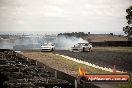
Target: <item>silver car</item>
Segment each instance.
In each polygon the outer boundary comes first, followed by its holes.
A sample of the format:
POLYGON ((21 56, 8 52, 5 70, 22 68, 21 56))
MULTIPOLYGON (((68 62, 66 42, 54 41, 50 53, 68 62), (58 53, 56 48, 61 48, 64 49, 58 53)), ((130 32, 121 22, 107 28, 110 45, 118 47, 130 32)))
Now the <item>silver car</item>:
POLYGON ((44 43, 44 45, 41 45, 41 51, 54 51, 55 50, 55 46, 51 43, 44 43))
POLYGON ((87 51, 91 52, 93 47, 92 48, 92 43, 79 43, 75 45, 71 48, 72 53, 73 52, 79 51, 83 52, 87 51))

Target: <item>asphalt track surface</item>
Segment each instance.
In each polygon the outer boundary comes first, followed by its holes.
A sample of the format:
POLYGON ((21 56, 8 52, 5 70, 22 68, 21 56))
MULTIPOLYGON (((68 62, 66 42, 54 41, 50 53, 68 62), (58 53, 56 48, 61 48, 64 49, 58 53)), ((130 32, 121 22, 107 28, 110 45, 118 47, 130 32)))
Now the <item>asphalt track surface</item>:
POLYGON ((68 56, 79 59, 85 61, 89 62, 90 63, 104 67, 111 68, 113 68, 114 64, 115 65, 117 70, 125 71, 130 72, 132 71, 132 52, 120 52, 106 51, 102 51, 86 52, 73 52, 66 50, 56 50, 58 51, 54 51, 54 53, 68 56))

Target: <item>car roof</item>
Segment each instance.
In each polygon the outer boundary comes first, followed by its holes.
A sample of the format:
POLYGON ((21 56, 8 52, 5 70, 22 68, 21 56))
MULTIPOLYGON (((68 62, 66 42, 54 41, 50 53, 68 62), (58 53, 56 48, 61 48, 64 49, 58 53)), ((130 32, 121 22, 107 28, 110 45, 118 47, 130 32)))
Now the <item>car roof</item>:
POLYGON ((88 43, 77 43, 80 44, 90 44, 88 43))

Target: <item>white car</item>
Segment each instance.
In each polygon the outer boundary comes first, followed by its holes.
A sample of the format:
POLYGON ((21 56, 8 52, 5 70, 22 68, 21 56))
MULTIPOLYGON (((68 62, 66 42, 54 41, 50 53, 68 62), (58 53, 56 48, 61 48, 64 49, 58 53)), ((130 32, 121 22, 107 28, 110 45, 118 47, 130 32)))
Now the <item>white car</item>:
POLYGON ((44 43, 44 45, 41 45, 41 51, 54 51, 55 50, 55 46, 51 43, 44 43))
POLYGON ((87 51, 92 52, 92 47, 93 49, 92 44, 93 43, 79 43, 75 45, 73 45, 75 46, 71 48, 71 51, 73 52, 76 51, 74 52, 79 51, 83 52, 87 51))

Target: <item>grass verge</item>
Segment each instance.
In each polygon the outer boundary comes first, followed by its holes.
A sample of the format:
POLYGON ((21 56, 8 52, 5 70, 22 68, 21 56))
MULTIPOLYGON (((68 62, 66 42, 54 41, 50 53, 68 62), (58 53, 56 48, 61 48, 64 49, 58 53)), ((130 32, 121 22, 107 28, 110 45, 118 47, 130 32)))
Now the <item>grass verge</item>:
POLYGON ((132 52, 132 47, 94 47, 93 49, 96 51, 110 51, 123 52, 132 52))

